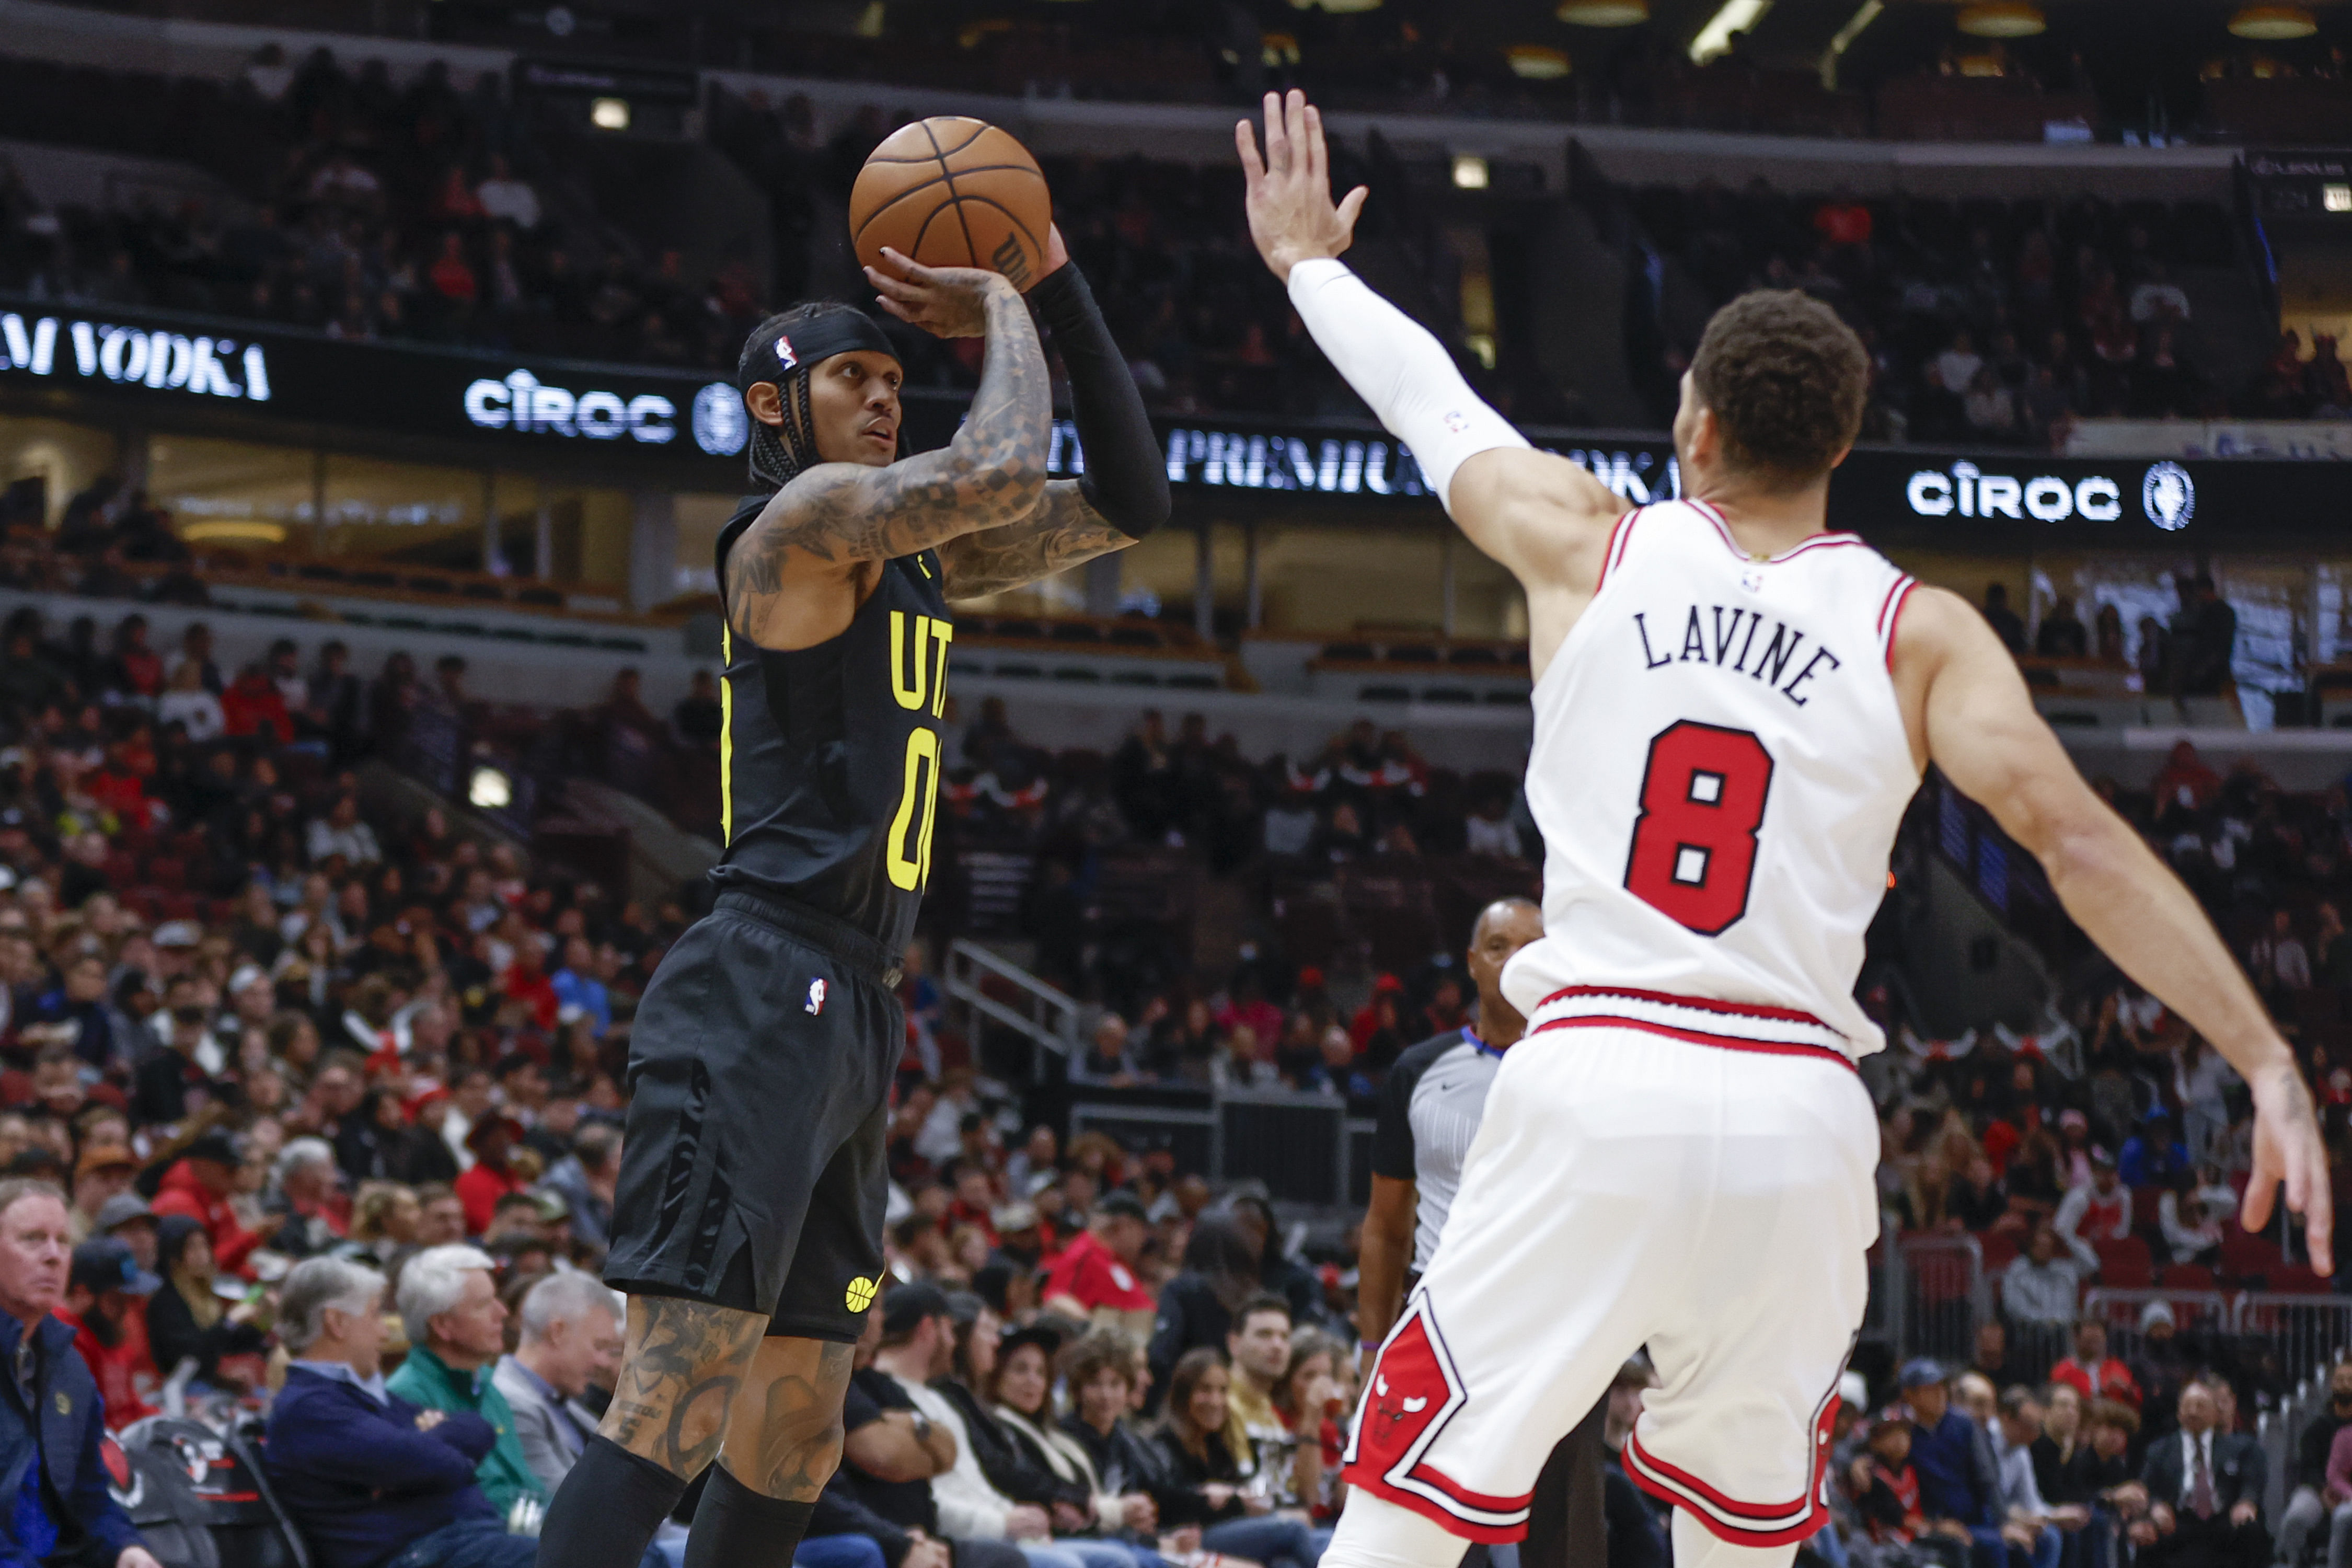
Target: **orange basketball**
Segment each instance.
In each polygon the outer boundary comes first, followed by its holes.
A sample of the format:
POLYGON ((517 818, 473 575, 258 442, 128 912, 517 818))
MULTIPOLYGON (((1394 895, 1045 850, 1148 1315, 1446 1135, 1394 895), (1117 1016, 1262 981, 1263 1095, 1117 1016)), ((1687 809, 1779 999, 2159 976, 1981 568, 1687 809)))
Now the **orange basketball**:
POLYGON ((994 269, 1024 289, 1041 275, 1052 218, 1051 196, 1035 160, 1012 134, 976 119, 941 115, 906 125, 886 139, 867 159, 851 192, 847 216, 856 254, 863 264, 879 267, 885 245, 924 265, 994 269))

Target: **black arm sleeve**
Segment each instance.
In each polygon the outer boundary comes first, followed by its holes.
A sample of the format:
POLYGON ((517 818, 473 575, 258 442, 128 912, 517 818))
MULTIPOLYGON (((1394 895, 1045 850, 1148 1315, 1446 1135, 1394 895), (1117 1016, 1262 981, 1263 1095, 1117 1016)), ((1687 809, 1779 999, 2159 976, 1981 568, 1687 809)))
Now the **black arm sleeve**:
POLYGON ((1069 263, 1036 284, 1028 295, 1039 319, 1048 330, 1068 373, 1074 415, 1083 452, 1084 469, 1077 482, 1087 501, 1104 520, 1133 540, 1146 537, 1168 521, 1172 505, 1165 466, 1133 376, 1103 321, 1086 281, 1075 264, 1069 263))

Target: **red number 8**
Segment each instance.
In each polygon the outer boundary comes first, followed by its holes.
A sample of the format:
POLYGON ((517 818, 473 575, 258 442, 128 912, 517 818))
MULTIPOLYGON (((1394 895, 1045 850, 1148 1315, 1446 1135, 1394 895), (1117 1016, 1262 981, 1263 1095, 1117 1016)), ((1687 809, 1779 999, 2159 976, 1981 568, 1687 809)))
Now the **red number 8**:
POLYGON ((1754 733, 1683 720, 1660 731, 1651 744, 1624 879, 1626 889, 1680 924, 1703 935, 1717 936, 1745 915, 1755 866, 1760 826, 1774 769, 1773 760, 1754 733))

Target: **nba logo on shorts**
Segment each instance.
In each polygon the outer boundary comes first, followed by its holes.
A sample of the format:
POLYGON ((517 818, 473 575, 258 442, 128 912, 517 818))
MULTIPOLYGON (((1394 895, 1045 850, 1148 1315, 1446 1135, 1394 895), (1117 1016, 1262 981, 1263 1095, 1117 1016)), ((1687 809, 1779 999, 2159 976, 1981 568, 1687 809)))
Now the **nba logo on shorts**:
POLYGON ((827 983, 822 978, 811 980, 804 1006, 805 1013, 814 1016, 822 1014, 826 997, 827 983))

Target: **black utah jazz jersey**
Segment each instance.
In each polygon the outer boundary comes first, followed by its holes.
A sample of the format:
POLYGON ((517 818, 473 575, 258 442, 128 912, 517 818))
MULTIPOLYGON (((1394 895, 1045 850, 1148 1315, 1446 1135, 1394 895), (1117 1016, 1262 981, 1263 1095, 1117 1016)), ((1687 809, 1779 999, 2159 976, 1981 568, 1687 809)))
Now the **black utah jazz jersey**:
MULTIPOLYGON (((931 866, 931 847, 942 760, 941 725, 951 631, 936 551, 887 561, 880 583, 842 634, 807 649, 778 653, 723 630, 721 779, 724 851, 709 875, 720 887, 767 891, 844 921, 897 954, 909 941, 931 866)), ((770 498, 747 497, 718 537, 717 560, 722 586, 728 552, 770 498)))

